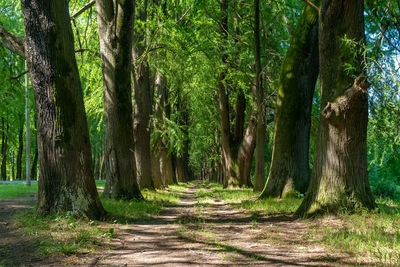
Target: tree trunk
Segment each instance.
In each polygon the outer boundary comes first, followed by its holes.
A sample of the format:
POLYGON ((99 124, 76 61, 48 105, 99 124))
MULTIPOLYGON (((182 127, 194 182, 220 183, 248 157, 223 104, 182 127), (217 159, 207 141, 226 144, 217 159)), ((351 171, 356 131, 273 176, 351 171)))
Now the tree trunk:
MULTIPOLYGON (((138 181, 140 188, 147 188, 154 189, 154 184, 151 175, 151 167, 150 124, 150 119, 152 104, 150 74, 150 70, 145 53, 146 49, 146 30, 136 30, 135 31, 136 36, 133 48, 134 52, 134 85, 133 89, 134 93, 134 125, 135 147, 135 153, 137 172, 138 181)), ((140 20, 145 23, 147 19, 147 0, 145 0, 139 14, 140 20)))
POLYGON ((266 127, 264 100, 264 91, 262 83, 261 68, 260 38, 260 19, 259 0, 254 0, 254 17, 255 21, 254 30, 255 45, 254 47, 255 69, 255 90, 257 110, 257 118, 256 141, 256 146, 255 157, 256 161, 254 182, 254 191, 260 191, 263 189, 265 181, 265 165, 266 127))
POLYGON ((16 162, 16 180, 21 180, 22 176, 22 164, 23 146, 23 125, 22 123, 19 130, 18 139, 19 144, 18 148, 18 152, 16 162))
POLYGON ((142 199, 138 184, 136 179, 135 166, 132 111, 131 84, 132 38, 135 1, 131 0, 123 1, 114 6, 115 2, 111 0, 100 0, 96 2, 103 73, 103 77, 105 129, 105 150, 106 160, 104 164, 107 187, 105 187, 104 196, 109 198, 142 199))
POLYGON ((32 85, 34 90, 38 116, 37 141, 40 160, 40 174, 37 211, 41 214, 54 213, 60 211, 68 211, 91 218, 100 218, 104 216, 105 212, 99 199, 93 175, 90 141, 83 100, 83 94, 74 53, 74 42, 67 1, 45 0, 21 0, 25 24, 25 46, 32 85))
POLYGON ((2 126, 2 136, 1 159, 1 180, 5 181, 7 178, 7 156, 8 144, 7 146, 8 140, 8 129, 9 127, 8 122, 6 125, 4 118, 1 118, 2 126))
POLYGON ((34 156, 31 168, 31 179, 33 180, 37 180, 37 171, 38 155, 38 149, 36 146, 34 156))
POLYGON ((367 89, 370 85, 360 76, 363 72, 362 56, 359 47, 364 40, 364 9, 362 0, 323 0, 320 10, 319 31, 319 42, 321 93, 321 111, 319 132, 311 182, 303 202, 297 211, 298 215, 327 212, 332 213, 339 212, 344 210, 353 211, 357 208, 364 207, 371 209, 376 206, 370 190, 367 172, 367 154, 366 146, 368 115, 368 96, 367 89), (344 38, 357 42, 356 47, 350 47, 344 38), (345 67, 349 65, 353 66, 351 72, 345 67))
POLYGON ((238 153, 238 161, 239 169, 240 185, 243 186, 251 187, 252 185, 250 177, 251 168, 253 157, 254 151, 256 147, 256 136, 257 124, 255 116, 251 114, 250 120, 240 147, 238 153))
MULTIPOLYGON (((282 65, 279 81, 277 104, 275 114, 275 125, 273 151, 271 165, 267 183, 261 197, 282 197, 295 194, 295 190, 304 193, 307 188, 310 174, 309 165, 309 141, 310 135, 312 102, 315 86, 319 71, 318 68, 318 13, 307 5, 303 10, 296 28, 292 37, 291 43, 282 65)), ((318 5, 319 1, 314 0, 313 3, 318 5)))

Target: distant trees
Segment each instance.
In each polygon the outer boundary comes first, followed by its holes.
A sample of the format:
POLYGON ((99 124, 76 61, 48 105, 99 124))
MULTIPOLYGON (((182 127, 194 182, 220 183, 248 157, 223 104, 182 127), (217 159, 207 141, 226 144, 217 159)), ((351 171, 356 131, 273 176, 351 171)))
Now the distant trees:
POLYGON ((93 218, 99 218, 104 216, 105 212, 99 199, 94 180, 89 136, 83 100, 82 89, 74 53, 74 40, 70 22, 68 2, 64 1, 30 0, 21 1, 25 22, 25 49, 37 106, 38 122, 38 149, 40 160, 40 176, 37 211, 44 214, 60 211, 70 211, 93 218))

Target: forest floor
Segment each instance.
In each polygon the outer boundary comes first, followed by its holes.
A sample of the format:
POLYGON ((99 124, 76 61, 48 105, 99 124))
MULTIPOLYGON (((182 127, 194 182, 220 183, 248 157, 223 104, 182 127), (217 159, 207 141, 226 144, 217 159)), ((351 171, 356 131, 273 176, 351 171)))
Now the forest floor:
POLYGON ((19 233, 15 225, 9 222, 14 213, 33 207, 35 197, 31 195, 0 202, 0 266, 2 257, 7 258, 6 266, 127 266, 325 266, 370 265, 360 263, 352 254, 333 252, 315 241, 315 237, 310 236, 310 230, 321 224, 334 224, 338 222, 333 219, 325 220, 298 220, 290 215, 274 214, 265 215, 234 207, 229 202, 218 199, 202 199, 198 197, 200 191, 205 192, 210 189, 199 188, 199 183, 193 183, 187 189, 179 191, 180 199, 178 203, 165 206, 160 213, 147 220, 124 224, 112 223, 113 234, 100 249, 90 253, 79 253, 68 256, 56 256, 44 257, 35 252, 35 243, 19 233))

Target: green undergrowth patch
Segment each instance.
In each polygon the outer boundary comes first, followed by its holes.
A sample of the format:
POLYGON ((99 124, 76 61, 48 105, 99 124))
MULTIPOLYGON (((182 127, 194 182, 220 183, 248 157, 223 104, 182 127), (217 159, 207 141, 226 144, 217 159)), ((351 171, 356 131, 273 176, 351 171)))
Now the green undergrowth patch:
POLYGON ((109 224, 102 222, 98 222, 86 219, 79 219, 69 213, 58 213, 53 215, 45 216, 37 215, 33 210, 18 214, 15 218, 22 233, 34 239, 39 253, 43 256, 50 255, 68 255, 80 253, 87 253, 94 252, 105 245, 106 240, 114 236, 114 228, 109 224))
POLYGON ((195 193, 199 203, 205 203, 209 201, 216 200, 221 200, 231 204, 232 203, 237 203, 257 196, 257 192, 255 194, 251 188, 230 188, 224 189, 221 184, 213 183, 206 181, 204 181, 198 185, 199 190, 195 193))
POLYGON ((162 209, 165 205, 169 205, 178 203, 180 199, 179 196, 180 191, 178 189, 178 184, 175 188, 170 186, 165 189, 161 190, 150 190, 146 189, 142 190, 142 194, 145 199, 144 201, 132 200, 120 200, 104 198, 101 193, 101 200, 103 205, 105 209, 112 217, 116 222, 121 223, 126 223, 133 222, 137 220, 146 220, 150 219, 150 215, 157 215, 162 209))
POLYGON ((356 214, 344 214, 339 217, 340 224, 323 223, 320 227, 314 227, 307 235, 313 236, 317 241, 333 250, 340 251, 353 254, 360 258, 363 262, 367 261, 368 264, 382 266, 400 266, 400 206, 394 203, 378 200, 378 208, 372 212, 368 211, 364 211, 356 214))
POLYGON ((24 183, 20 183, 22 184, 0 184, 0 199, 5 199, 18 197, 31 194, 37 193, 38 188, 38 184, 36 183, 31 183, 31 186, 29 187, 24 183))
POLYGON ((294 213, 300 205, 303 199, 295 197, 288 197, 283 199, 277 198, 270 198, 254 200, 247 200, 235 205, 235 206, 251 211, 260 212, 267 215, 274 214, 278 214, 285 215, 294 213))

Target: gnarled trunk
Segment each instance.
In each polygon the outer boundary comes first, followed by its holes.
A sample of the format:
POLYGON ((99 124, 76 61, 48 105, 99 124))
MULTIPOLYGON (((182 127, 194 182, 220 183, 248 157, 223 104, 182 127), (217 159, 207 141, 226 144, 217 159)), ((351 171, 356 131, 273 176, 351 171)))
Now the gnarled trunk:
POLYGON ((39 213, 44 214, 62 211, 69 211, 92 218, 100 218, 106 214, 99 199, 93 175, 90 141, 83 100, 83 94, 74 53, 74 42, 67 1, 49 0, 21 0, 25 23, 25 45, 29 69, 36 102, 38 123, 37 132, 37 141, 40 160, 40 174, 37 209, 39 213))
POLYGON ((357 44, 355 48, 347 45, 345 39, 349 39, 359 44, 364 41, 364 9, 362 0, 323 0, 321 5, 319 25, 319 46, 321 90, 321 111, 319 132, 311 182, 304 200, 297 212, 298 216, 318 212, 335 212, 343 210, 354 210, 358 207, 374 208, 375 204, 369 186, 367 171, 367 157, 366 146, 368 115, 368 94, 366 90, 370 85, 361 76, 354 80, 355 76, 362 75, 363 69, 362 58, 357 44), (355 68, 350 71, 345 66, 350 65, 355 68))
POLYGON ((100 0, 96 2, 103 74, 104 105, 105 129, 105 152, 104 172, 107 185, 104 191, 104 196, 114 198, 119 198, 130 199, 134 198, 139 199, 143 198, 141 194, 136 180, 134 150, 132 111, 131 84, 132 38, 135 0, 129 0, 120 2, 115 6, 113 0, 100 0))
MULTIPOLYGON (((275 113, 275 121, 274 140, 272 158, 270 170, 267 182, 261 197, 284 197, 285 195, 294 194, 296 190, 304 193, 307 188, 310 174, 309 165, 309 141, 310 135, 312 102, 315 86, 319 71, 318 68, 318 16, 317 12, 307 5, 303 10, 296 28, 293 34, 290 46, 283 62, 280 75, 279 82, 277 105, 275 113)), ((314 0, 313 3, 318 4, 319 1, 314 0)))

